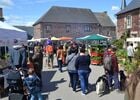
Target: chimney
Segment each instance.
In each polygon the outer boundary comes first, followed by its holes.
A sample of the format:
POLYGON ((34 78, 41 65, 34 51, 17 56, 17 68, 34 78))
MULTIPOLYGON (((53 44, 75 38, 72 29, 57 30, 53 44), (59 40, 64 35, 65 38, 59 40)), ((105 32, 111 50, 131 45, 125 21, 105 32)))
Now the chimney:
POLYGON ((107 11, 104 11, 105 14, 107 14, 107 11))
POLYGON ((3 11, 2 7, 1 9, 0 7, 0 21, 4 22, 3 11))
POLYGON ((121 10, 125 8, 126 6, 126 0, 122 0, 121 9, 121 10))

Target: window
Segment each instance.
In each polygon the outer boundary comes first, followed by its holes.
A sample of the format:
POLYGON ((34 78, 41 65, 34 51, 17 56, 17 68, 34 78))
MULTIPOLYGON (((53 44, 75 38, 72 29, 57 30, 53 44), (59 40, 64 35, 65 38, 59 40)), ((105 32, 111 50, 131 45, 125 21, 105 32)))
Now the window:
POLYGON ((70 25, 66 25, 66 32, 70 32, 71 26, 70 25))
POLYGON ((107 32, 107 36, 111 36, 111 34, 108 30, 107 32))
POLYGON ((46 28, 46 33, 52 32, 51 31, 52 26, 51 25, 47 25, 46 28))
POLYGON ((128 15, 126 18, 126 27, 127 29, 132 27, 132 16, 128 15))
POLYGON ((90 25, 85 25, 84 28, 85 33, 86 32, 90 32, 91 30, 91 29, 90 25))

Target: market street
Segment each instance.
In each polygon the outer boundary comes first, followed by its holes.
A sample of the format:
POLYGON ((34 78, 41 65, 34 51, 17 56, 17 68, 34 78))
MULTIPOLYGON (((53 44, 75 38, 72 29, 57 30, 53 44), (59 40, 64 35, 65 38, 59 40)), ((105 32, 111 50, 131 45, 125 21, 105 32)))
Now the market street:
MULTIPOLYGON (((88 94, 84 96, 82 95, 80 90, 77 92, 73 92, 71 88, 69 88, 69 78, 68 74, 66 70, 66 67, 63 68, 63 73, 60 73, 57 67, 52 69, 48 69, 45 62, 46 58, 44 58, 44 65, 42 74, 43 80, 43 90, 42 94, 44 98, 44 100, 113 100, 124 100, 124 95, 123 93, 119 93, 115 91, 113 91, 109 94, 105 95, 101 97, 100 97, 96 94, 95 87, 95 83, 98 77, 103 74, 103 66, 99 66, 93 65, 90 66, 92 70, 92 71, 90 75, 89 80, 90 86, 89 84, 90 89, 88 94)), ((57 65, 55 59, 54 63, 55 67, 57 65)), ((4 98, 0 100, 8 100, 8 98, 4 98)))

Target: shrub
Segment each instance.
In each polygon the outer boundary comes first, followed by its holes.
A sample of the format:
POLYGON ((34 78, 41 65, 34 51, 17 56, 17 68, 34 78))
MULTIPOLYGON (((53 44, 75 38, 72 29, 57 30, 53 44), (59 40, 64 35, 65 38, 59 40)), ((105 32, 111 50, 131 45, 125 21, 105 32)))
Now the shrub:
POLYGON ((102 60, 102 57, 100 56, 95 56, 91 57, 91 60, 102 60))
POLYGON ((122 49, 123 47, 124 40, 122 39, 117 39, 119 40, 114 40, 112 43, 112 45, 116 46, 118 49, 122 49))
POLYGON ((118 49, 116 53, 116 54, 119 59, 123 58, 127 58, 127 51, 124 49, 118 49))

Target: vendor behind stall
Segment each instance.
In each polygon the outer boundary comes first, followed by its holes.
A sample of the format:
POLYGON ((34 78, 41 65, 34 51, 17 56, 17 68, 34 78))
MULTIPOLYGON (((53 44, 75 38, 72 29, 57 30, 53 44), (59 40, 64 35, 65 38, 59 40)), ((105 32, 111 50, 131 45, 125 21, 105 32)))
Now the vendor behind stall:
POLYGON ((17 45, 13 46, 13 47, 10 51, 10 63, 11 67, 15 69, 15 68, 20 67, 24 68, 25 69, 27 62, 27 58, 26 51, 24 47, 25 46, 18 45, 17 45))

